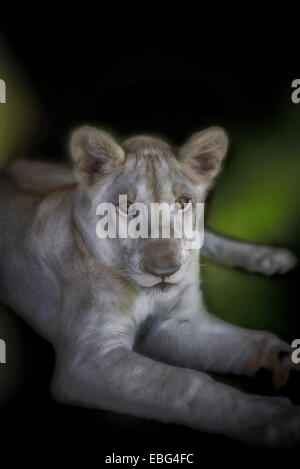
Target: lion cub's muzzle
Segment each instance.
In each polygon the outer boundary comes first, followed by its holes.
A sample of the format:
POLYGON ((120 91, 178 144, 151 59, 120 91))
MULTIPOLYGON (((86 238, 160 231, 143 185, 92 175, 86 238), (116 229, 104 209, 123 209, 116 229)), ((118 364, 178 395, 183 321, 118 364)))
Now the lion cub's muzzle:
POLYGON ((166 240, 158 240, 152 241, 147 244, 143 250, 143 258, 144 268, 145 272, 152 274, 163 279, 170 276, 176 272, 180 268, 181 264, 180 245, 176 239, 170 239, 166 240))

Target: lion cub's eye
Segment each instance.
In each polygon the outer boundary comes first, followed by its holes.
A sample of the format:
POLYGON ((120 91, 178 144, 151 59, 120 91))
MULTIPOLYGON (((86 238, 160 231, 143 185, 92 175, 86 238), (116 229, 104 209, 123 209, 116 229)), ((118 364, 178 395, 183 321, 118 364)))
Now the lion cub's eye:
POLYGON ((182 211, 185 211, 189 209, 192 204, 192 201, 190 197, 186 196, 183 196, 176 200, 176 204, 179 204, 182 211))
POLYGON ((117 207, 118 212, 125 216, 130 216, 135 215, 135 212, 134 205, 131 201, 127 201, 127 205, 125 202, 120 204, 116 204, 116 209, 117 207))

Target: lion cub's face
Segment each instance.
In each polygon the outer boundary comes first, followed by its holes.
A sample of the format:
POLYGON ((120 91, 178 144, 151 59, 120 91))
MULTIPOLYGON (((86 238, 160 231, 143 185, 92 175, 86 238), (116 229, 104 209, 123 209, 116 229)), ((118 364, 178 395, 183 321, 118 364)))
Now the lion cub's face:
POLYGON ((206 191, 219 171, 222 160, 226 152, 228 140, 224 131, 219 128, 211 128, 193 135, 175 156, 168 144, 158 139, 144 136, 134 137, 119 145, 106 133, 90 127, 83 127, 74 132, 71 142, 71 150, 75 165, 75 171, 80 184, 94 206, 107 202, 116 208, 117 226, 128 224, 138 217, 134 222, 141 235, 134 238, 130 236, 123 238, 119 236, 119 230, 116 238, 110 239, 105 249, 112 251, 111 256, 135 283, 142 287, 153 287, 165 290, 178 283, 184 278, 193 256, 198 256, 198 251, 188 249, 188 240, 184 233, 182 237, 175 237, 175 226, 177 221, 190 216, 195 227, 195 210, 196 204, 204 201, 206 191), (167 204, 172 209, 167 237, 162 230, 162 217, 154 217, 155 211, 153 204, 167 204), (157 234, 153 238, 153 227, 157 234))

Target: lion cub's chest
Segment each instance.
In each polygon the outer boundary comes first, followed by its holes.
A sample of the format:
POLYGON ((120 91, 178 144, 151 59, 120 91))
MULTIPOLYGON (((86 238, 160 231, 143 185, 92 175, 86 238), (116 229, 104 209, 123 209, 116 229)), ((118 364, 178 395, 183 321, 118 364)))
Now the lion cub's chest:
POLYGON ((136 326, 139 327, 143 324, 150 318, 157 319, 165 317, 171 314, 177 306, 180 299, 180 295, 174 291, 173 294, 160 292, 162 293, 152 292, 149 294, 140 294, 133 303, 132 308, 128 313, 130 320, 133 321, 136 326))

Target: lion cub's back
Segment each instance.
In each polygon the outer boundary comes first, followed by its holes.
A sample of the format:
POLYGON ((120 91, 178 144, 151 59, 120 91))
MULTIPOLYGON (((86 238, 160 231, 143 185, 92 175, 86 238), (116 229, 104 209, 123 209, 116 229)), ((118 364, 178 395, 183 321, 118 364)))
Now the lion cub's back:
POLYGON ((34 195, 46 195, 63 186, 74 184, 76 183, 72 170, 66 166, 42 162, 40 161, 31 161, 21 159, 23 160, 16 160, 4 169, 3 174, 5 176, 15 185, 15 187, 23 192, 27 192, 34 195))
POLYGON ((36 161, 32 161, 21 159, 13 162, 1 172, 5 178, 11 181, 15 188, 33 195, 46 195, 57 189, 66 185, 70 185, 76 183, 72 170, 66 166, 36 161))

